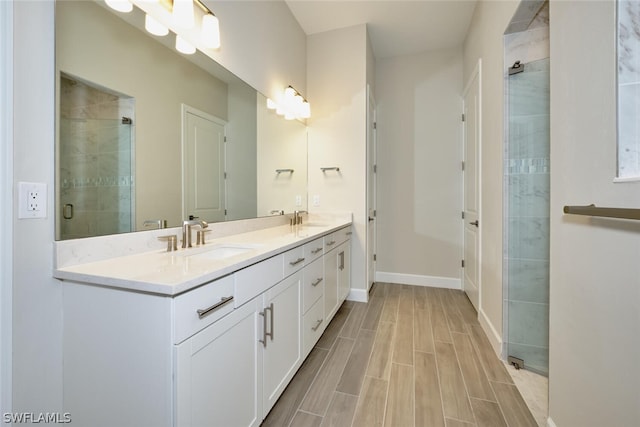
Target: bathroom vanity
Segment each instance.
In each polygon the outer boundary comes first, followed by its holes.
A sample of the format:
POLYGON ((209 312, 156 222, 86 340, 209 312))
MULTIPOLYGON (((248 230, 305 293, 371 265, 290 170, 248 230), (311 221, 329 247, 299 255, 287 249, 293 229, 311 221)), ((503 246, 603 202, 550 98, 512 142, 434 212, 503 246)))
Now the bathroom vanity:
POLYGON ((351 216, 293 226, 283 225, 212 239, 204 245, 172 252, 160 249, 60 267, 53 274, 64 281, 64 410, 72 415, 74 424, 84 426, 257 426, 262 422, 347 296, 350 288, 350 250, 351 216))

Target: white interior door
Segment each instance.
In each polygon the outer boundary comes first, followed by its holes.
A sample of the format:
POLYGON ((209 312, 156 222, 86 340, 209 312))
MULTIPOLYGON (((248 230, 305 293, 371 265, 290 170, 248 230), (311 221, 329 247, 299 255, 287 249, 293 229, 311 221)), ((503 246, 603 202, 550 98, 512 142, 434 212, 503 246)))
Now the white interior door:
POLYGON ((215 222, 224 221, 226 213, 225 208, 225 122, 219 119, 187 106, 183 106, 183 217, 186 219, 192 216, 208 222, 215 222))
POLYGON ((367 289, 370 289, 375 279, 376 263, 376 189, 376 167, 376 102, 368 85, 367 133, 367 185, 367 206, 368 210, 367 241, 367 289))
POLYGON ((464 185, 463 200, 464 212, 463 216, 464 226, 463 236, 464 241, 463 288, 475 308, 479 311, 480 299, 480 224, 479 220, 480 202, 480 142, 481 92, 480 88, 481 70, 481 62, 480 59, 466 87, 463 96, 463 133, 464 155, 464 185))

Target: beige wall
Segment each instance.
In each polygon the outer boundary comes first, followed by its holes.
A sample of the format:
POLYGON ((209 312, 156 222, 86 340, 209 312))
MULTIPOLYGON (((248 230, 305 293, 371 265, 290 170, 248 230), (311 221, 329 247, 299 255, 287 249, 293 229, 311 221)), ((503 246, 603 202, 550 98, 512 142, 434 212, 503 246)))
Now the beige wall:
POLYGON ((378 156, 378 275, 384 274, 384 281, 393 280, 394 276, 405 274, 417 275, 424 284, 443 286, 443 281, 434 278, 451 278, 450 285, 460 287, 461 229, 462 174, 461 170, 462 150, 461 132, 462 50, 458 48, 378 60, 376 70, 377 130, 378 156))
POLYGON ((290 213, 296 210, 307 210, 306 204, 307 198, 307 132, 306 125, 297 120, 285 120, 283 116, 278 116, 274 110, 268 110, 266 106, 266 97, 258 93, 257 100, 257 121, 258 125, 257 144, 257 158, 260 159, 257 166, 258 185, 257 190, 257 212, 259 216, 268 216, 272 210, 282 210, 286 213, 290 213), (279 174, 275 173, 276 169, 294 169, 293 173, 284 172, 279 174), (296 197, 300 198, 300 204, 296 206, 296 197))
POLYGON ((176 52, 163 46, 105 9, 89 2, 58 2, 56 9, 56 41, 57 45, 56 64, 58 70, 133 97, 135 101, 135 121, 136 229, 142 230, 144 220, 160 218, 168 220, 169 226, 177 226, 182 220, 181 109, 182 103, 223 119, 228 120, 227 101, 227 85, 191 63, 176 52))
POLYGON ((640 225, 635 222, 562 215, 563 205, 584 205, 592 203, 601 206, 640 208, 640 183, 612 183, 616 170, 616 122, 615 3, 611 1, 552 1, 550 13, 551 71, 551 242, 550 331, 550 417, 557 427, 588 426, 640 426, 639 375, 637 365, 640 355, 640 225))
POLYGON ((484 328, 496 351, 500 352, 502 337, 502 310, 503 202, 502 188, 504 127, 504 59, 503 34, 518 5, 518 1, 491 1, 481 0, 477 4, 469 31, 463 45, 463 84, 467 83, 477 63, 478 59, 482 58, 482 75, 481 90, 482 94, 481 167, 481 182, 482 187, 480 221, 482 234, 480 279, 481 283, 479 316, 484 328))
POLYGON ((308 55, 308 89, 312 112, 308 132, 309 150, 309 209, 313 212, 334 211, 353 212, 352 267, 352 299, 356 293, 360 299, 366 298, 365 255, 366 231, 366 101, 367 57, 367 36, 365 24, 352 27, 311 35, 308 39, 307 51, 308 55), (340 166, 340 173, 332 171, 322 173, 319 168, 340 166), (315 195, 320 196, 320 206, 313 206, 312 201, 315 195))

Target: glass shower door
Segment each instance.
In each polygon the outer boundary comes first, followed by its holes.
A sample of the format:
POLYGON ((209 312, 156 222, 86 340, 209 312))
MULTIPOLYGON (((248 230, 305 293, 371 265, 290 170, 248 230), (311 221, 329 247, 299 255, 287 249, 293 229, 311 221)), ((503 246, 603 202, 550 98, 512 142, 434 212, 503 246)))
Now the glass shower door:
POLYGON ((549 58, 520 65, 525 71, 511 74, 508 81, 508 139, 506 149, 505 181, 506 199, 505 268, 506 289, 505 300, 506 322, 506 345, 507 355, 524 361, 525 368, 548 376, 549 322, 549 220, 550 198, 549 163, 550 159, 549 122, 549 58))

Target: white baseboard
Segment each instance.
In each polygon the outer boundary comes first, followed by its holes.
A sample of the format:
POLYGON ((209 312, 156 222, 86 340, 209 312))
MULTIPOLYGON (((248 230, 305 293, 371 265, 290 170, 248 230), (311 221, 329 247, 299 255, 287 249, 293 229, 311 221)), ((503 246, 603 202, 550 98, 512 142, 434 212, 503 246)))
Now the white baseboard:
POLYGON ((556 425, 551 418, 552 417, 548 417, 547 420, 547 427, 557 427, 556 425))
POLYGON ((502 360, 502 338, 495 329, 483 310, 480 308, 478 319, 481 326, 489 340, 491 345, 498 357, 502 360))
POLYGON ((368 302, 368 291, 364 289, 350 289, 350 291, 346 299, 351 301, 362 302, 368 302))
POLYGON ((453 289, 462 289, 460 278, 454 278, 431 276, 408 274, 386 272, 376 271, 375 278, 376 282, 381 282, 412 285, 418 286, 435 287, 453 289))

